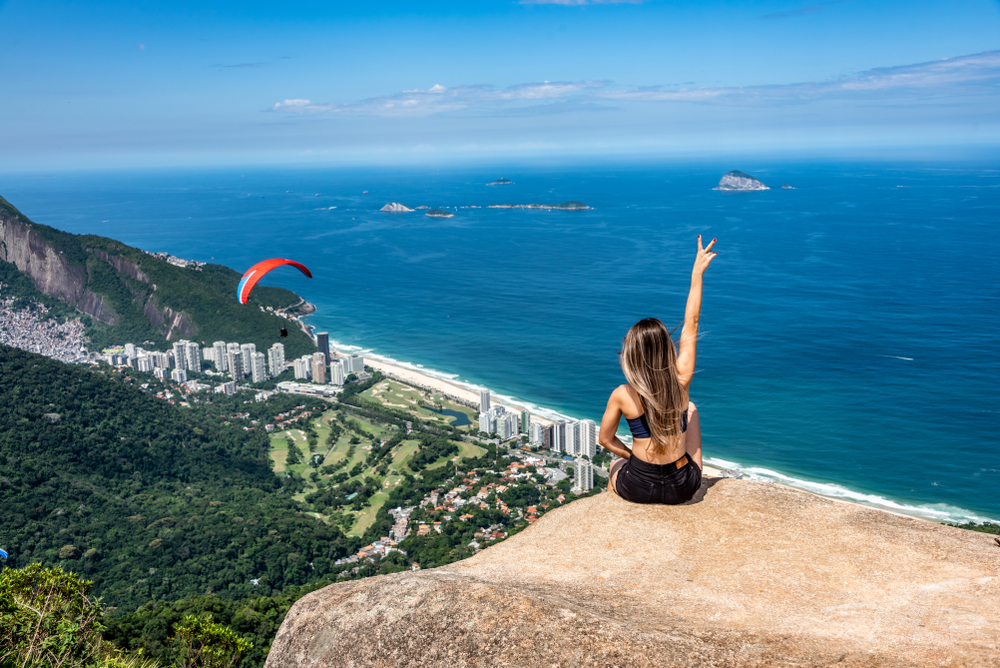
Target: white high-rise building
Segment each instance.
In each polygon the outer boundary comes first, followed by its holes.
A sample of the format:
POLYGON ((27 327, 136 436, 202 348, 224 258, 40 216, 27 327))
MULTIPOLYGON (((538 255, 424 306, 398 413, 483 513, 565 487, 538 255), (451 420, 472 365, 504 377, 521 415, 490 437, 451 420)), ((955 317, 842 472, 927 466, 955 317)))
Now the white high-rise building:
POLYGON ((133 358, 137 357, 137 349, 135 345, 131 343, 126 343, 124 346, 124 353, 127 358, 133 358))
POLYGON ((170 378, 175 382, 179 383, 183 383, 187 381, 187 370, 180 368, 175 368, 170 374, 170 378))
POLYGON ((489 434, 494 432, 492 417, 488 412, 481 412, 479 416, 479 431, 489 434))
POLYGON ((544 427, 539 422, 531 422, 529 428, 529 442, 533 445, 540 446, 543 444, 544 432, 544 427))
POLYGON ((570 422, 565 424, 565 439, 563 447, 563 451, 567 454, 574 457, 579 455, 578 449, 577 430, 577 423, 574 422, 570 422))
POLYGON ((146 355, 140 355, 137 359, 135 368, 139 371, 150 372, 154 370, 153 362, 152 358, 146 355))
POLYGON ((152 352, 148 354, 152 362, 154 369, 160 368, 165 369, 170 366, 170 355, 165 352, 152 352))
POLYGON ((331 376, 331 384, 338 386, 343 386, 345 382, 346 376, 344 372, 344 366, 341 360, 335 360, 330 364, 331 376))
POLYGON ((359 374, 364 372, 364 360, 362 356, 346 356, 340 360, 343 364, 345 375, 348 375, 352 373, 359 374))
POLYGON ((217 372, 224 372, 228 370, 227 344, 223 341, 217 341, 213 343, 213 361, 217 372))
POLYGON ((517 432, 519 417, 516 413, 501 413, 496 418, 496 432, 501 441, 516 437, 518 432, 517 432))
POLYGON ((311 370, 312 382, 317 383, 325 383, 326 358, 323 352, 316 352, 311 357, 311 370))
POLYGON ((311 366, 312 360, 311 356, 307 355, 293 360, 294 378, 298 380, 302 379, 307 381, 311 376, 311 366))
POLYGON ((226 365, 229 373, 233 381, 242 380, 245 376, 245 370, 243 366, 243 356, 239 348, 234 349, 230 347, 226 352, 226 365))
POLYGON ((216 350, 212 347, 204 347, 201 351, 201 359, 206 362, 210 362, 214 364, 215 358, 214 354, 216 350))
POLYGON ((593 466, 591 462, 581 458, 577 458, 574 462, 574 487, 578 488, 584 491, 588 491, 593 488, 593 466))
POLYGON ((187 370, 199 372, 201 371, 203 358, 202 357, 202 348, 195 342, 185 341, 186 355, 186 366, 187 370))
POLYGON ((597 432, 596 423, 589 419, 584 419, 579 422, 579 434, 580 454, 593 458, 596 454, 598 445, 597 440, 597 432))
POLYGON ((563 420, 552 424, 552 440, 550 448, 553 452, 565 452, 566 436, 566 424, 563 420))
POLYGON ((256 346, 252 343, 245 343, 240 345, 240 348, 243 359, 243 367, 245 375, 250 375, 252 367, 252 356, 256 351, 256 346))
POLYGON ((262 353, 254 352, 251 356, 251 364, 250 369, 252 382, 257 383, 262 382, 268 379, 266 360, 266 356, 262 353))
POLYGON ((182 340, 180 341, 174 342, 172 347, 174 358, 175 367, 178 369, 184 370, 188 368, 187 361, 186 342, 182 340))
POLYGON ((489 412, 491 407, 490 402, 490 390, 486 389, 480 391, 480 413, 485 413, 489 412))
POLYGON ((271 378, 279 376, 284 371, 285 367, 285 357, 283 344, 279 343, 274 343, 268 351, 268 365, 271 378))

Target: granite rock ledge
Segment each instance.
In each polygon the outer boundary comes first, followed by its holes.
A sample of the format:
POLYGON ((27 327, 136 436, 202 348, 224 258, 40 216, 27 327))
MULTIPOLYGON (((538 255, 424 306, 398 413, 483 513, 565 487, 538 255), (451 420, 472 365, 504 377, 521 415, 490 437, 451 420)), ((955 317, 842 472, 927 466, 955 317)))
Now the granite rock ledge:
POLYGON ((549 513, 525 531, 466 560, 439 569, 395 574, 335 584, 304 597, 291 608, 272 645, 265 668, 311 668, 323 666, 449 667, 524 666, 1000 666, 1000 552, 989 536, 827 499, 788 488, 743 480, 708 479, 693 503, 674 507, 632 505, 609 493, 579 500, 549 513))

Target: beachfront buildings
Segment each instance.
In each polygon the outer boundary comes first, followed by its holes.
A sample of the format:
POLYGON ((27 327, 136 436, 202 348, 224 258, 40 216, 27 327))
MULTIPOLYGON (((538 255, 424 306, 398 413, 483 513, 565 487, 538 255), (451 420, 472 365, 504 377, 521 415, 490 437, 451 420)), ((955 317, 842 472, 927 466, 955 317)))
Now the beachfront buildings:
POLYGON ((316 336, 316 340, 318 351, 324 355, 325 365, 329 365, 331 361, 329 346, 329 336, 328 332, 318 332, 316 336))
POLYGON ((544 428, 542 424, 537 422, 531 422, 528 431, 530 444, 536 446, 541 447, 543 443, 544 428))
POLYGON ((490 404, 490 392, 487 388, 487 390, 480 390, 480 406, 479 410, 481 414, 489 412, 491 407, 490 404))
POLYGON ((591 462, 585 459, 579 457, 574 460, 574 487, 578 488, 584 491, 589 491, 593 486, 593 466, 591 462))
POLYGON ((268 366, 271 377, 276 377, 282 373, 285 369, 285 356, 284 345, 280 343, 274 343, 268 351, 268 366))
POLYGON ((268 380, 269 376, 266 361, 266 357, 263 353, 253 352, 251 355, 250 365, 251 379, 253 383, 259 383, 268 380))
POLYGON ((596 455, 598 446, 597 439, 597 429, 596 424, 593 420, 585 419, 578 423, 579 436, 578 440, 579 448, 578 452, 573 454, 583 455, 592 458, 596 455))
POLYGON ((326 357, 323 352, 316 352, 311 357, 311 375, 314 383, 325 383, 326 357))
POLYGON ((293 360, 294 379, 299 380, 307 380, 311 378, 312 366, 312 358, 309 354, 293 360))
POLYGON ((217 341, 213 343, 213 353, 212 357, 217 372, 224 372, 228 371, 227 360, 227 344, 223 341, 217 341))
POLYGON ((335 360, 330 364, 331 374, 331 384, 338 386, 343 386, 346 378, 343 362, 339 360, 335 360))
POLYGON ((252 343, 240 344, 240 348, 242 359, 243 370, 244 376, 250 376, 252 369, 252 356, 256 351, 256 346, 252 343))

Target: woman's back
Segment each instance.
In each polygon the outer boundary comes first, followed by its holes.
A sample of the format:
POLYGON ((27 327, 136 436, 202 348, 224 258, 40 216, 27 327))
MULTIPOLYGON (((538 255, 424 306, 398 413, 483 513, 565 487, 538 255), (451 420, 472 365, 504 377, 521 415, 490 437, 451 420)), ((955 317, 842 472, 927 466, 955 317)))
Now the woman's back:
POLYGON ((687 428, 695 404, 688 402, 687 413, 683 416, 681 433, 672 437, 665 444, 656 444, 650 434, 644 408, 638 393, 630 385, 625 384, 616 389, 615 393, 620 393, 620 404, 622 414, 628 422, 633 435, 632 454, 651 464, 666 464, 679 460, 687 451, 687 428))

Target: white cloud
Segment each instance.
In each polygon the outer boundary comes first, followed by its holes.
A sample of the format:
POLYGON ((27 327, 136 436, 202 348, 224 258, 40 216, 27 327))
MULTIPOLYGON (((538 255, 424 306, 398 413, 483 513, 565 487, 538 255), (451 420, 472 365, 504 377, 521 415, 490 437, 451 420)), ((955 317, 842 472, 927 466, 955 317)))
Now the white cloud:
POLYGON ((464 85, 449 87, 437 84, 427 89, 415 89, 344 104, 316 103, 308 99, 287 99, 272 105, 271 111, 303 115, 313 114, 396 117, 425 117, 448 113, 476 113, 538 115, 600 109, 610 102, 680 102, 722 105, 778 104, 829 99, 917 99, 981 95, 997 95, 1000 90, 1000 50, 913 65, 879 68, 828 81, 763 86, 670 88, 656 85, 613 90, 607 81, 550 82, 519 84, 500 89, 485 85, 464 85))
POLYGON ((716 88, 688 88, 668 89, 661 87, 648 87, 629 90, 605 91, 595 94, 600 98, 617 100, 652 101, 711 102, 735 104, 762 102, 800 101, 852 97, 873 97, 948 94, 997 94, 1000 81, 1000 50, 911 65, 872 69, 858 74, 824 82, 811 82, 781 85, 716 88))
POLYGON ((540 83, 521 84, 502 89, 481 85, 468 85, 447 87, 437 84, 425 90, 418 89, 406 90, 396 94, 371 98, 354 103, 338 104, 319 104, 307 99, 287 99, 272 106, 270 110, 301 114, 320 114, 378 116, 399 116, 420 117, 479 108, 483 109, 513 107, 527 103, 567 99, 587 91, 599 89, 607 86, 608 82, 546 82, 540 83))

